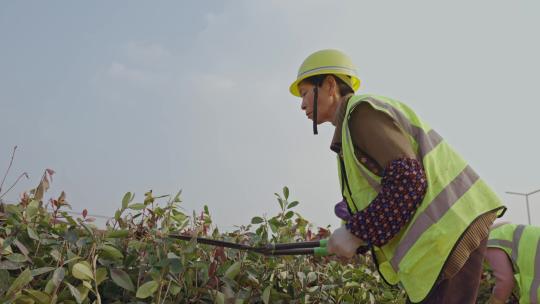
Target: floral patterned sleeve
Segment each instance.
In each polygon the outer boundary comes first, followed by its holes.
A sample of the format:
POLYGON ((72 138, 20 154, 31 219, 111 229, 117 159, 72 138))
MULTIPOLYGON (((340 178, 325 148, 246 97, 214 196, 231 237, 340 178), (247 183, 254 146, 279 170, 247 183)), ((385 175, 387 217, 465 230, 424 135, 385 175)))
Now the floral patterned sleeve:
POLYGON ((400 158, 393 161, 385 168, 381 182, 381 190, 375 199, 364 209, 352 215, 347 221, 346 226, 348 230, 356 236, 365 241, 369 245, 382 246, 391 240, 412 218, 425 195, 427 187, 427 182, 424 170, 418 160, 411 158, 400 158))

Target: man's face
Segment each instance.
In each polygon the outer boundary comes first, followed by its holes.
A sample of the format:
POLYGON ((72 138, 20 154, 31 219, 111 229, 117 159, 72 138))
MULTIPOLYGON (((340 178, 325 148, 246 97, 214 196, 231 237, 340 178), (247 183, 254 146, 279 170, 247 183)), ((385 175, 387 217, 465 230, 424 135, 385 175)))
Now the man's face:
MULTIPOLYGON (((317 123, 319 124, 330 121, 333 119, 331 116, 329 104, 329 99, 330 87, 328 81, 328 77, 323 81, 323 85, 318 88, 317 117, 317 123)), ((314 85, 307 82, 303 81, 298 86, 301 98, 302 98, 301 108, 305 113, 308 119, 313 120, 314 85)))

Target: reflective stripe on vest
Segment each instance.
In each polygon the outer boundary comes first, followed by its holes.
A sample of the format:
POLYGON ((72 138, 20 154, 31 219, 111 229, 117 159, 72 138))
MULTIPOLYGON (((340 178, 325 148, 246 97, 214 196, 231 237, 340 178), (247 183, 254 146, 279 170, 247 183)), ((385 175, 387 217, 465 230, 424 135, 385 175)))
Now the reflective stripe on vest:
MULTIPOLYGON (((355 106, 366 101, 375 109, 387 113, 403 129, 422 164, 426 173, 428 188, 424 199, 411 220, 390 242, 380 248, 375 247, 375 256, 381 276, 392 285, 401 282, 412 302, 418 302, 424 299, 435 283, 447 258, 464 231, 478 216, 501 207, 500 200, 465 162, 437 133, 419 119, 414 112, 404 105, 388 98, 370 95, 354 96, 349 100, 342 128, 342 148, 345 177, 351 189, 343 193, 352 210, 361 210, 367 207, 379 192, 381 178, 369 171, 356 157, 348 125, 350 115, 355 106)), ((339 167, 338 174, 343 180, 342 171, 339 167)))
POLYGON ((538 295, 540 284, 540 242, 538 242, 537 245, 535 257, 534 272, 534 277, 533 281, 531 285, 531 289, 529 295, 532 304, 533 303, 538 304, 538 295))
POLYGON ((447 187, 445 187, 426 209, 416 219, 409 230, 409 233, 403 237, 391 261, 392 266, 396 269, 403 258, 408 251, 420 237, 425 232, 449 210, 472 186, 479 178, 477 174, 473 171, 471 167, 467 166, 447 187))
POLYGON ((512 260, 513 260, 517 261, 519 249, 518 243, 519 245, 519 243, 525 227, 524 225, 518 225, 514 232, 513 237, 513 241, 512 239, 513 244, 517 244, 516 245, 513 249, 514 249, 512 252, 512 260))
POLYGON ((489 247, 503 249, 511 261, 518 276, 518 283, 520 291, 520 303, 527 303, 538 304, 538 296, 540 285, 540 228, 531 226, 508 224, 504 224, 491 231, 487 245, 489 247))
POLYGON ((417 140, 420 147, 419 152, 420 159, 422 158, 430 152, 443 140, 441 136, 433 129, 429 130, 427 133, 421 128, 412 124, 406 116, 401 112, 395 108, 388 104, 371 97, 367 97, 366 100, 376 105, 389 111, 391 115, 407 133, 417 140))

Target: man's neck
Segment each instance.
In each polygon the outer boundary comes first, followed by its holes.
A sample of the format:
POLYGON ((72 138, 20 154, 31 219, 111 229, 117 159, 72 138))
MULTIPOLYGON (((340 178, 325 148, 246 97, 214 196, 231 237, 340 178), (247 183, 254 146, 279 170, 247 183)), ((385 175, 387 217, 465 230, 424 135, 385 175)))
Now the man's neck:
POLYGON ((353 96, 353 94, 349 94, 337 99, 337 100, 332 121, 332 124, 335 126, 342 121, 345 110, 343 107, 346 107, 348 99, 352 96, 353 96))

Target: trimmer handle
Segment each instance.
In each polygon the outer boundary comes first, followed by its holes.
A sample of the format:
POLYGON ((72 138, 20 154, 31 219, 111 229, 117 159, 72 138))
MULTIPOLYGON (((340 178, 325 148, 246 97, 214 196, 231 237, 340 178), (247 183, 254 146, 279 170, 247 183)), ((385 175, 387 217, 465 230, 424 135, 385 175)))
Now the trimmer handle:
MULTIPOLYGON (((319 247, 313 248, 313 254, 316 256, 323 257, 321 256, 326 256, 330 255, 326 246, 326 243, 324 247, 319 247)), ((357 248, 356 252, 357 254, 361 254, 365 252, 367 246, 361 246, 357 248)))

